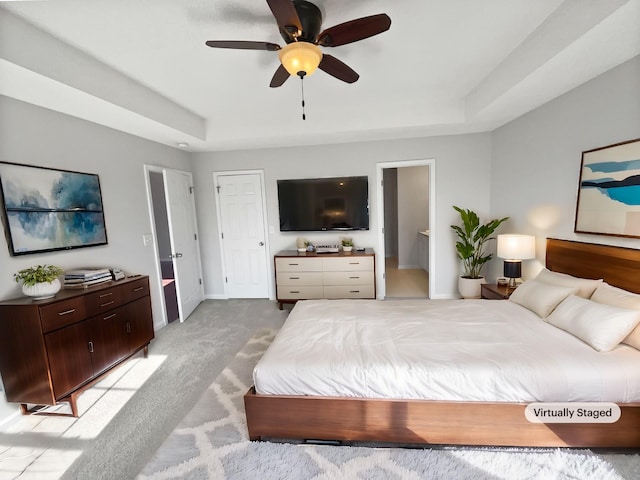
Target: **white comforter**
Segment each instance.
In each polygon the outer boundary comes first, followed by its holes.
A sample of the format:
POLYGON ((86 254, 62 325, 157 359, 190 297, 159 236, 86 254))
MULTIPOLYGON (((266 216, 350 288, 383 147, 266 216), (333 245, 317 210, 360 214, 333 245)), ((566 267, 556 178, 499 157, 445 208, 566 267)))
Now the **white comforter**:
POLYGON ((435 301, 313 300, 297 303, 274 341, 255 368, 254 379, 257 392, 263 394, 381 398, 511 402, 556 401, 608 401, 624 403, 640 401, 640 351, 622 344, 607 354, 598 352, 572 335, 546 323, 527 309, 508 301, 467 300, 435 301))

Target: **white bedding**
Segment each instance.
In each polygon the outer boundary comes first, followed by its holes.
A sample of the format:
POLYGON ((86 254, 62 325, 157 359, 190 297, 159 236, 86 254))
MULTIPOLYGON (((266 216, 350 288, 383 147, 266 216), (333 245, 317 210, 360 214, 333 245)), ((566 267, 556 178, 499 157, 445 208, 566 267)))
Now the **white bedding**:
POLYGON ((254 384, 259 394, 381 398, 508 402, 559 401, 607 401, 625 403, 640 401, 640 351, 623 344, 606 353, 598 352, 572 335, 545 322, 532 312, 510 301, 464 300, 413 300, 391 301, 361 300, 311 300, 298 302, 272 344, 254 369, 254 384))

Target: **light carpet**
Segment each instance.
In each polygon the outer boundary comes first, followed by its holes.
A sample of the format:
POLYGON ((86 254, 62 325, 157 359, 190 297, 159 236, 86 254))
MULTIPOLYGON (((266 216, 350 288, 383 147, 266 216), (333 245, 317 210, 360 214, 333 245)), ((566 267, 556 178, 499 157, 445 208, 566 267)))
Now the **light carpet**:
POLYGON ((169 436, 140 474, 137 480, 188 479, 293 479, 297 480, 360 479, 380 480, 401 479, 472 479, 476 480, 555 479, 631 480, 640 478, 640 455, 632 453, 613 453, 601 454, 587 450, 559 449, 463 448, 386 448, 355 446, 332 446, 286 443, 250 442, 247 435, 243 396, 251 385, 253 367, 274 337, 273 330, 261 330, 253 337, 222 372, 180 424, 169 436))

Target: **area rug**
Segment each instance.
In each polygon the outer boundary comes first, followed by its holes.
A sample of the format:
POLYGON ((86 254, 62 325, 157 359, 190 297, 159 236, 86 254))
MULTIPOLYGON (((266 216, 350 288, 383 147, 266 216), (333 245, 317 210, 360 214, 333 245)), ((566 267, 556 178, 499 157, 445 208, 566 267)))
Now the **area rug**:
POLYGON ((371 480, 438 479, 510 480, 519 479, 560 479, 628 480, 640 478, 640 455, 631 453, 598 453, 587 450, 557 449, 463 448, 397 448, 370 446, 338 446, 259 442, 250 442, 247 435, 243 397, 251 384, 253 367, 272 340, 275 332, 264 330, 257 333, 234 358, 207 390, 197 404, 171 434, 137 478, 141 480, 186 479, 290 479, 294 480, 365 479, 371 480))

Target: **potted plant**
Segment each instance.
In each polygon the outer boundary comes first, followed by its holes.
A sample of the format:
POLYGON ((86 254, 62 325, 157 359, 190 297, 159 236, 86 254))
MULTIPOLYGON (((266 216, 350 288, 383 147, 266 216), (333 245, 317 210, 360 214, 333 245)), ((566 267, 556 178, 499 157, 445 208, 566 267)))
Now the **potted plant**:
POLYGON ((58 277, 65 272, 58 266, 50 265, 45 264, 23 269, 14 274, 14 278, 17 283, 22 282, 22 290, 25 295, 32 297, 37 300, 53 297, 61 289, 61 284, 58 277))
POLYGON ((463 274, 459 279, 458 287, 463 298, 479 298, 481 289, 484 279, 481 275, 481 269, 494 255, 485 253, 484 248, 486 242, 495 238, 491 236, 499 226, 509 218, 494 219, 485 224, 481 224, 478 215, 471 210, 461 208, 454 206, 453 208, 459 213, 463 226, 451 225, 457 236, 456 248, 457 256, 463 261, 463 274))
POLYGON ((344 252, 351 252, 353 247, 353 240, 350 238, 347 237, 343 238, 341 242, 342 244, 342 248, 344 252))

